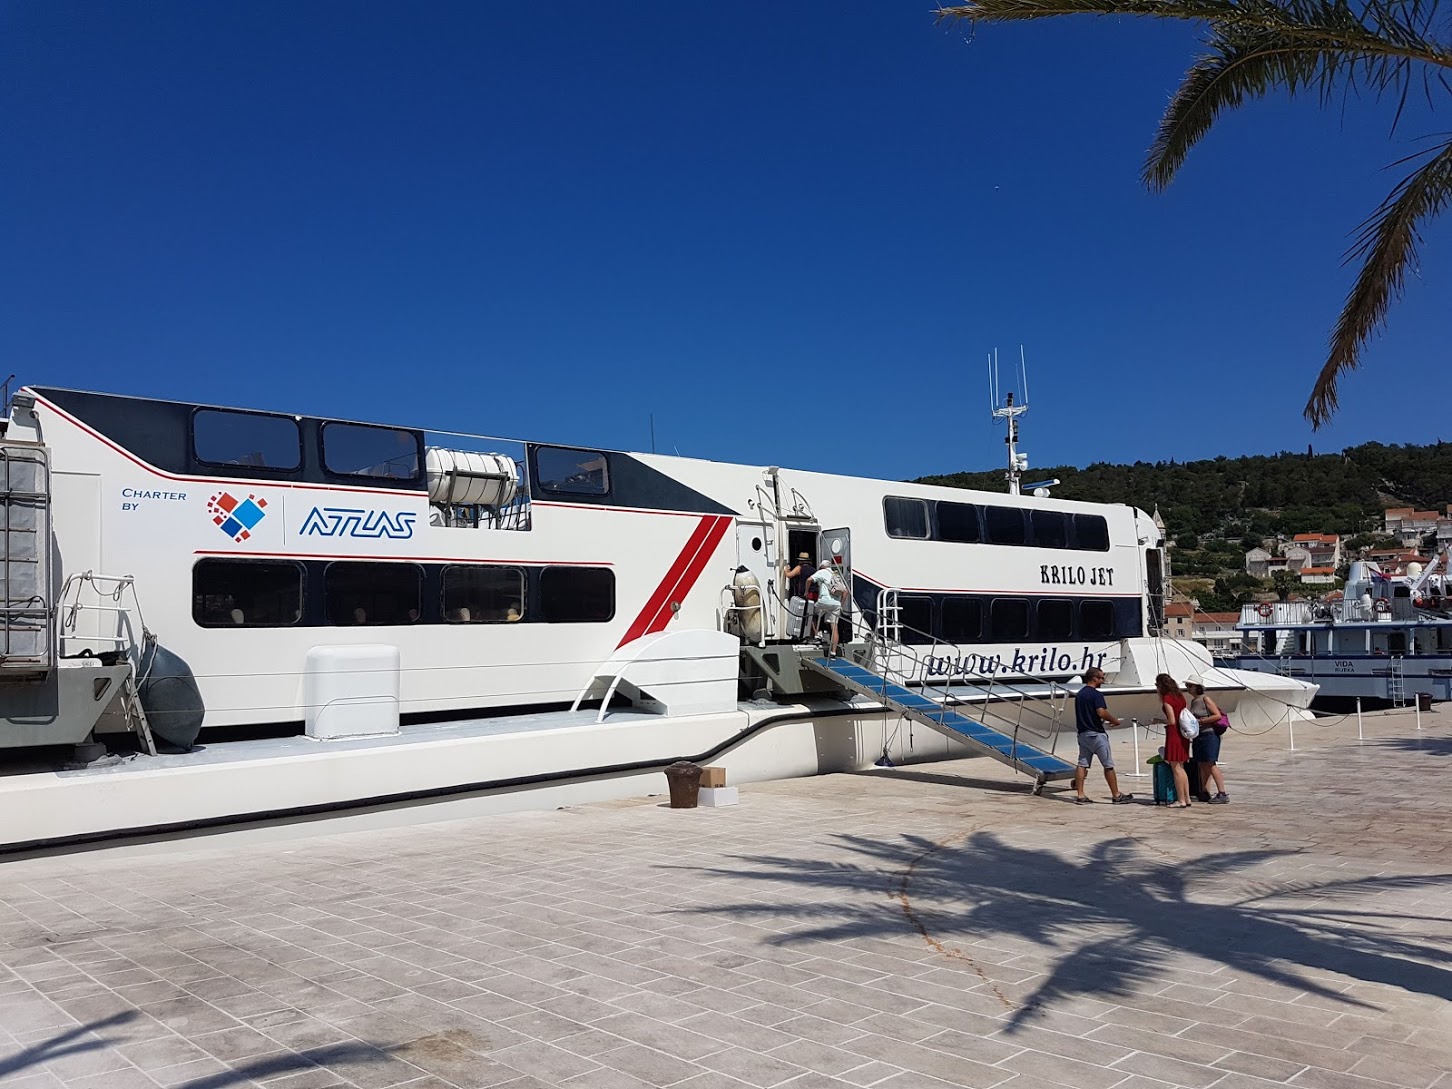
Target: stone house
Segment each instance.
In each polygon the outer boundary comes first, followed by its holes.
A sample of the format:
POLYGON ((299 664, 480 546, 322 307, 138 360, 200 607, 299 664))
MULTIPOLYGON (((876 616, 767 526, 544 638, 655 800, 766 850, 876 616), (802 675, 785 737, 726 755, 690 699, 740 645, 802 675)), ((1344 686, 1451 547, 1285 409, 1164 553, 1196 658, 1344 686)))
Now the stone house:
POLYGON ((1342 563, 1342 549, 1339 534, 1304 533, 1293 536, 1293 544, 1307 550, 1310 556, 1309 566, 1337 568, 1342 563))
POLYGON ((1268 578, 1267 564, 1272 557, 1270 551, 1262 547, 1257 547, 1245 552, 1245 569, 1248 574, 1257 578, 1268 578))
POLYGON ((1194 624, 1193 619, 1193 607, 1189 603, 1177 602, 1167 603, 1165 610, 1166 618, 1166 634, 1172 638, 1183 639, 1193 639, 1194 624))
POLYGON ((1283 554, 1286 569, 1293 573, 1297 573, 1312 563, 1310 550, 1304 546, 1292 544, 1284 549, 1283 554))

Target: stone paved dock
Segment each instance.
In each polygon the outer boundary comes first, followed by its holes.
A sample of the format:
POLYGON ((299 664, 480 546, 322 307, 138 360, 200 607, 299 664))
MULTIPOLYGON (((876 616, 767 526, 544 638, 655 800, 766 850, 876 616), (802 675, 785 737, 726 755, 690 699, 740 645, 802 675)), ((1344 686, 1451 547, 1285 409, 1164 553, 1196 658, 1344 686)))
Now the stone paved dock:
MULTIPOLYGON (((1063 791, 1036 798, 1007 770, 984 759, 744 786, 736 809, 671 811, 657 798, 544 812, 347 831, 326 823, 264 836, 238 834, 0 864, 0 1083, 18 1089, 224 1089, 567 1087, 590 1089, 770 1087, 1159 1088, 1452 1089, 1452 710, 1416 722, 1409 712, 1367 717, 1363 742, 1352 719, 1296 729, 1293 755, 1285 731, 1226 738, 1231 805, 1180 811, 1110 804, 1097 770, 1090 785, 1101 804, 1075 807, 1063 791)), ((1147 799, 1148 779, 1132 779, 1127 736, 1116 740, 1126 785, 1147 799)))

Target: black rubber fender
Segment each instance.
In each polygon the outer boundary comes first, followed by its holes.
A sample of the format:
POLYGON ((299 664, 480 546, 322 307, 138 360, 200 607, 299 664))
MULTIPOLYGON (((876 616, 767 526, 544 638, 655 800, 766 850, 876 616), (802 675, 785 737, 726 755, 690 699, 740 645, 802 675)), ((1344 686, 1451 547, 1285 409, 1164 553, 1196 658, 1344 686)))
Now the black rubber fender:
POLYGON ((139 696, 154 738, 188 750, 194 745, 202 725, 205 713, 204 702, 190 666, 179 655, 153 642, 142 654, 138 676, 142 678, 139 690, 139 696))

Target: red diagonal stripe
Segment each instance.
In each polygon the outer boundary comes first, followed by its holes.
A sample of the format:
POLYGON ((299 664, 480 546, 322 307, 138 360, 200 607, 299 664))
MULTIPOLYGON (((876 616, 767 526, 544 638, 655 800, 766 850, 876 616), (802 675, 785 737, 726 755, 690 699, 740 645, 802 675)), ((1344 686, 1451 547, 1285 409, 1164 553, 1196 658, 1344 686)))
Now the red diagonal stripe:
POLYGON ((647 634, 663 630, 673 615, 669 607, 672 601, 682 602, 689 593, 733 521, 731 517, 720 517, 711 528, 705 540, 701 543, 687 567, 646 628, 647 634))
POLYGON ((648 626, 667 601, 670 594, 695 556, 701 544, 712 530, 715 519, 711 516, 704 516, 700 520, 678 555, 618 644, 617 648, 645 634, 648 626))

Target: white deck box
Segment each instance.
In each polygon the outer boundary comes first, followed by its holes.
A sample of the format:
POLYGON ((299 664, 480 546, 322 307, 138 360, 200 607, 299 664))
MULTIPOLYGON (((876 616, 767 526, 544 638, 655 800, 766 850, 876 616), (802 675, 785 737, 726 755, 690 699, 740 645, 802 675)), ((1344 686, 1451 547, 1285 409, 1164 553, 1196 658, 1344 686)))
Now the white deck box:
POLYGON ((378 644, 315 646, 308 651, 304 675, 305 732, 308 737, 321 740, 395 734, 399 732, 400 710, 401 656, 397 646, 378 644))

